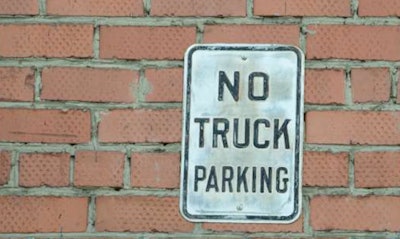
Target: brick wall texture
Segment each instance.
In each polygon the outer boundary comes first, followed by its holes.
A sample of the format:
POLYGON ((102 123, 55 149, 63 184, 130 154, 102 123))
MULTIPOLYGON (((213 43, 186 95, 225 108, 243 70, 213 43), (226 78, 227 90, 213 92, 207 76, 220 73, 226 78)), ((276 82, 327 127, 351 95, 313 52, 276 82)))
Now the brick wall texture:
POLYGON ((143 239, 179 238, 184 239, 206 238, 210 239, 335 238, 349 239, 370 238, 400 238, 400 0, 13 0, 0 0, 0 239, 12 238, 143 239), (183 59, 185 50, 194 43, 242 43, 289 44, 299 47, 305 53, 304 136, 302 213, 298 220, 290 224, 272 224, 194 223, 186 221, 179 213, 180 159, 182 123, 183 59))

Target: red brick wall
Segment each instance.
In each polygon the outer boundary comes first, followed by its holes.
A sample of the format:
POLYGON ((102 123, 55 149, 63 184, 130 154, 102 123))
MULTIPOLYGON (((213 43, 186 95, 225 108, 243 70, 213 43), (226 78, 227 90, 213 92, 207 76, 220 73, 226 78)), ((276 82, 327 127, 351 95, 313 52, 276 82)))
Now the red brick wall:
POLYGON ((0 0, 0 238, 134 238, 147 239, 170 238, 259 238, 398 238, 400 231, 400 72, 400 0, 355 0, 0 0), (303 197, 302 214, 297 221, 289 225, 263 224, 191 223, 181 217, 178 209, 182 104, 182 71, 184 50, 193 43, 276 43, 296 45, 304 51, 306 57, 305 96, 305 137, 303 165, 303 197))

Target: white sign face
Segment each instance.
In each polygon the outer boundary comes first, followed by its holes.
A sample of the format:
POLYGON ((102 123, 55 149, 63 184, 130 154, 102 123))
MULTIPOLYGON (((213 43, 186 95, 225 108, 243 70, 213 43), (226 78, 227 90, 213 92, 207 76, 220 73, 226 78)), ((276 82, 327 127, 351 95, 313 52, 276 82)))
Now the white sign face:
POLYGON ((291 223, 298 218, 301 208, 301 176, 303 129, 303 92, 304 56, 297 47, 278 45, 231 45, 195 45, 189 48, 185 55, 184 112, 182 151, 180 208, 183 216, 190 221, 291 223))

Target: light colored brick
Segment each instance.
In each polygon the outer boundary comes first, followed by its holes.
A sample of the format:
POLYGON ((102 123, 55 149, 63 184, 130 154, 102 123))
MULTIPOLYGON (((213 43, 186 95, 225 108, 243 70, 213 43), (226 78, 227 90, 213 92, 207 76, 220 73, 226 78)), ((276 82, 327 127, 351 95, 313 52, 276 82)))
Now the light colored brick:
POLYGON ((193 27, 157 27, 135 26, 102 26, 100 29, 100 58, 134 59, 139 60, 145 59, 164 60, 168 59, 173 60, 182 59, 186 50, 190 45, 195 43, 196 35, 196 29, 193 27))
POLYGON ((32 101, 34 96, 34 70, 27 68, 5 67, 0 67, 0 101, 32 101))
POLYGON ((318 196, 311 199, 310 205, 311 209, 311 225, 314 230, 340 230, 363 231, 396 231, 400 230, 400 212, 400 197, 396 196, 369 196, 363 197, 341 196, 318 196))
POLYGON ((143 16, 144 11, 143 8, 143 0, 47 0, 47 14, 50 15, 73 16, 143 16))
POLYGON ((39 233, 50 232, 59 233, 61 229, 63 232, 86 232, 88 200, 87 198, 58 197, 8 196, 0 196, 0 219, 0 232, 5 233, 39 233))
POLYGON ((349 0, 254 0, 254 14, 264 16, 339 16, 346 17, 351 16, 351 8, 349 0))
POLYGON ((246 16, 246 0, 204 0, 200 1, 196 0, 152 0, 151 11, 152 16, 215 16, 221 17, 222 16, 246 16))
POLYGON ((58 110, 15 109, 11 108, 4 108, 0 110, 0 126, 0 141, 17 142, 32 142, 55 143, 84 143, 89 142, 91 130, 90 127, 90 113, 79 110, 68 110, 64 111, 58 110))
POLYGON ((305 84, 305 103, 316 104, 345 104, 345 72, 342 70, 315 70, 311 69, 307 70, 305 75, 306 77, 304 84, 305 84))
POLYGON ((0 0, 0 15, 34 15, 38 14, 39 10, 38 1, 36 0, 0 0))
POLYGON ((387 0, 383 1, 371 0, 359 0, 358 9, 358 15, 361 16, 374 16, 378 17, 395 16, 400 16, 400 1, 396 0, 387 0))
POLYGON ((348 157, 347 153, 339 153, 319 152, 315 152, 309 151, 304 153, 303 160, 303 185, 306 186, 333 187, 348 187, 348 157))
POLYGON ((131 185, 134 187, 140 187, 147 188, 145 187, 156 188, 178 188, 180 180, 180 157, 179 153, 133 153, 131 159, 131 185))
POLYGON ((0 151, 0 186, 8 183, 10 175, 11 165, 11 153, 6 151, 0 151))
POLYGON ((41 24, 25 25, 21 24, 17 25, 8 24, 4 25, 0 25, 0 56, 5 57, 78 57, 85 58, 93 56, 93 49, 92 45, 93 41, 93 33, 94 29, 92 25, 86 25, 78 24, 74 25, 70 24, 61 24, 47 25, 41 24))
POLYGON ((299 27, 294 25, 206 25, 204 28, 204 43, 265 43, 275 43, 295 45, 298 46, 299 44, 299 27))
POLYGON ((149 91, 147 95, 146 93, 145 100, 148 102, 182 102, 182 90, 183 92, 182 86, 183 70, 180 68, 172 68, 170 69, 149 69, 145 71, 146 78, 149 84, 149 91))
POLYGON ((98 197, 96 200, 96 231, 103 232, 107 231, 114 232, 124 232, 128 231, 133 232, 191 232, 194 228, 194 224, 188 222, 181 217, 179 213, 178 198, 170 197, 133 196, 126 196, 120 197, 114 196, 112 197, 98 197))
POLYGON ((383 60, 396 61, 400 60, 400 32, 397 26, 389 26, 335 25, 311 25, 307 27, 309 32, 307 36, 307 45, 306 49, 307 55, 307 59, 328 59, 332 58, 339 59, 370 60, 383 60))
POLYGON ((114 110, 109 112, 101 113, 101 121, 99 127, 99 141, 104 143, 113 142, 134 142, 132 143, 141 142, 170 143, 179 142, 181 139, 181 109, 175 109, 158 110, 148 109, 135 109, 133 110, 114 110))
POLYGON ((254 6, 254 15, 269 16, 280 16, 285 15, 286 12, 285 7, 285 2, 287 1, 277 0, 267 0, 269 1, 263 0, 253 0, 254 6))
POLYGON ((41 100, 81 101, 96 102, 112 102, 131 103, 135 101, 139 77, 137 71, 114 69, 75 68, 45 68, 42 73, 42 83, 41 100))
POLYGON ((19 185, 23 187, 33 187, 44 186, 61 187, 69 185, 69 171, 70 155, 66 153, 32 153, 28 154, 20 154, 19 163, 19 185))
POLYGON ((400 152, 355 152, 355 187, 362 187, 375 188, 382 187, 400 187, 400 152))
POLYGON ((307 143, 320 144, 342 144, 353 145, 357 144, 370 145, 398 145, 400 142, 400 128, 398 127, 400 123, 400 111, 395 111, 391 112, 387 111, 381 111, 377 112, 371 111, 309 111, 306 115, 306 139, 307 143))
POLYGON ((124 160, 124 154, 120 152, 92 151, 77 151, 75 157, 74 184, 76 186, 95 186, 118 187, 122 187, 123 182, 124 160))
POLYGON ((369 68, 367 69, 353 69, 351 72, 351 81, 353 101, 357 103, 372 102, 384 102, 389 100, 391 87, 391 80, 388 68, 369 68))

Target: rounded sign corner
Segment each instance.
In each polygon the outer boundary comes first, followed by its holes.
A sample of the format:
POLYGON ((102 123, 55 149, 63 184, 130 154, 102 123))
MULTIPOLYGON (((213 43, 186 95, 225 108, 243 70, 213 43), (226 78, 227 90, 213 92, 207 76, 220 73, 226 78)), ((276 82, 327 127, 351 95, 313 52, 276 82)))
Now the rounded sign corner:
POLYGON ((196 219, 196 217, 188 212, 186 207, 181 203, 180 206, 179 210, 182 217, 186 220, 190 222, 199 222, 196 219))
POLYGON ((281 222, 279 223, 287 224, 291 224, 298 220, 300 218, 301 212, 302 211, 300 206, 299 206, 301 202, 301 200, 299 200, 299 204, 297 205, 296 206, 293 211, 292 214, 289 215, 286 220, 279 221, 281 222))

